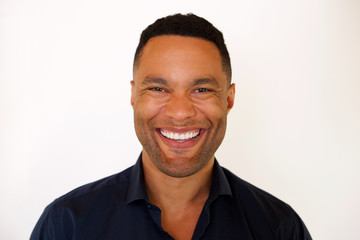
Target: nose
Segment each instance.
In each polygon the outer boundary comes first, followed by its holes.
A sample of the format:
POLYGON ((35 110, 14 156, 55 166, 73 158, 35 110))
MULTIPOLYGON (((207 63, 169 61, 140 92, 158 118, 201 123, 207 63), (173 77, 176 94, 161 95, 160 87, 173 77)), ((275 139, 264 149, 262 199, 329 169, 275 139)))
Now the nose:
POLYGON ((186 94, 173 94, 169 99, 165 107, 165 115, 170 118, 171 118, 176 121, 183 121, 190 118, 195 116, 196 114, 196 110, 193 101, 192 101, 190 96, 186 96, 186 94))

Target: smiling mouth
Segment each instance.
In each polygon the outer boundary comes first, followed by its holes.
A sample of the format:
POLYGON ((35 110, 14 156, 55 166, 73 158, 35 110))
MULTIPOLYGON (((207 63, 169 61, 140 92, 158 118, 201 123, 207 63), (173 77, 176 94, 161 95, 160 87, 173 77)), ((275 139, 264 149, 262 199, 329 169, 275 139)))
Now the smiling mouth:
POLYGON ((163 129, 159 129, 160 134, 164 137, 169 139, 177 141, 179 143, 191 140, 197 138, 200 134, 200 129, 196 130, 186 131, 188 132, 184 132, 178 133, 180 132, 174 132, 167 130, 163 129))

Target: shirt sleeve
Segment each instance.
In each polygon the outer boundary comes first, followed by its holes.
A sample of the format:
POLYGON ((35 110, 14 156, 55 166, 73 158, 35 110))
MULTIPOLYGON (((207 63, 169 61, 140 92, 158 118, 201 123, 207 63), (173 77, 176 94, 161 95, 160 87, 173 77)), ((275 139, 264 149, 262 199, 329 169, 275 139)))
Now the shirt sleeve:
POLYGON ((30 236, 30 240, 68 240, 72 239, 73 233, 73 219, 70 214, 68 210, 54 205, 50 204, 44 211, 34 228, 30 236))
POLYGON ((279 226, 276 239, 279 240, 312 240, 312 238, 304 223, 298 215, 294 212, 295 215, 293 219, 290 220, 285 222, 279 226))

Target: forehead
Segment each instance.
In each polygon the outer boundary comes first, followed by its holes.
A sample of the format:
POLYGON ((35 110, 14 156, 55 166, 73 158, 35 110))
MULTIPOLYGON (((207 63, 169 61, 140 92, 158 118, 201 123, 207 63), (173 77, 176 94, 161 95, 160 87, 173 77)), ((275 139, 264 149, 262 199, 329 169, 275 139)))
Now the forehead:
POLYGON ((144 47, 143 52, 149 51, 151 49, 158 48, 162 50, 164 50, 168 49, 172 47, 178 48, 179 46, 183 46, 183 48, 190 47, 197 48, 209 51, 215 51, 219 53, 219 52, 215 44, 212 42, 201 38, 188 36, 174 35, 162 35, 150 38, 144 47))
POLYGON ((171 35, 152 37, 145 46, 143 50, 137 66, 134 70, 135 76, 144 75, 174 74, 178 73, 184 75, 213 75, 213 77, 219 77, 216 75, 223 75, 225 74, 222 67, 222 59, 219 51, 215 44, 209 41, 200 38, 171 35))

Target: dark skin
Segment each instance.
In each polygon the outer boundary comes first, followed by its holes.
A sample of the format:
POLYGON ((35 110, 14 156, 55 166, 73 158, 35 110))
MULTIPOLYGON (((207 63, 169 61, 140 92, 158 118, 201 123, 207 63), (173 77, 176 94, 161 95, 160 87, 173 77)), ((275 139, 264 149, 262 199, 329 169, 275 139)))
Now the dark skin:
POLYGON ((227 115, 234 103, 235 86, 229 84, 222 66, 222 61, 219 51, 213 43, 198 38, 167 35, 151 38, 144 47, 139 64, 134 70, 134 81, 132 81, 132 92, 131 101, 134 111, 135 129, 140 142, 143 146, 143 161, 145 184, 150 201, 161 209, 162 225, 163 229, 176 239, 191 239, 200 214, 209 195, 211 183, 215 152, 221 143, 225 134, 227 115))

